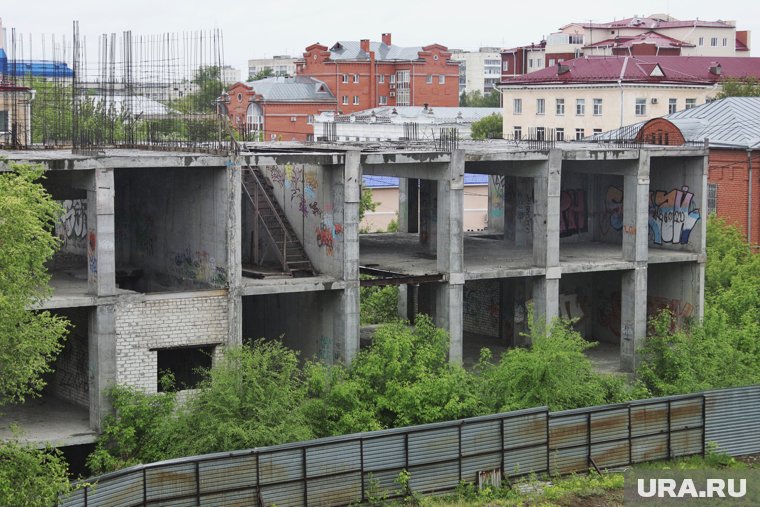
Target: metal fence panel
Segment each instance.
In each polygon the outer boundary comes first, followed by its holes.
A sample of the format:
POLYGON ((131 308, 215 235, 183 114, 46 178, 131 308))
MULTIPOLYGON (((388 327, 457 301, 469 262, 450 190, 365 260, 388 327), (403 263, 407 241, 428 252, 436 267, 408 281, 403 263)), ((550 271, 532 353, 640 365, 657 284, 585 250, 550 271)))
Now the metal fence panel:
POLYGON ((667 432, 668 428, 667 403, 664 402, 647 405, 637 405, 631 406, 631 433, 633 437, 655 434, 661 432, 667 432))
POLYGON ((147 501, 162 500, 169 498, 196 494, 196 474, 195 463, 190 462, 173 465, 162 465, 147 469, 145 473, 147 501))
POLYGON ((502 446, 501 427, 501 421, 496 420, 488 421, 462 425, 461 433, 461 441, 462 455, 467 456, 492 451, 498 454, 501 450, 502 446))
POLYGON ((671 434, 671 457, 688 456, 702 453, 703 447, 703 432, 701 427, 699 428, 679 432, 671 434))
POLYGON ((501 459, 502 455, 500 451, 483 455, 466 457, 462 459, 461 472, 462 480, 473 483, 477 483, 477 476, 480 471, 492 470, 501 468, 501 459))
POLYGON ((256 491, 237 491, 235 492, 208 494, 202 496, 200 504, 203 507, 248 507, 256 505, 256 491))
POLYGON ((306 507, 304 500, 304 482, 291 482, 286 483, 266 485, 262 485, 261 490, 261 497, 265 505, 276 505, 279 507, 306 507))
POLYGON ((201 494, 237 489, 244 488, 255 488, 257 484, 256 466, 257 456, 253 454, 215 459, 199 463, 199 472, 200 476, 199 485, 201 494))
POLYGON ((361 470, 361 441, 349 441, 311 447, 306 449, 306 471, 307 477, 317 477, 327 475, 361 470))
POLYGON ((87 497, 87 507, 129 506, 142 504, 143 500, 143 481, 142 470, 136 473, 128 474, 100 481, 93 487, 88 488, 87 497))
POLYGON ((454 460, 458 459, 459 453, 459 436, 458 438, 459 425, 426 431, 422 431, 408 434, 408 462, 410 466, 421 464, 439 462, 447 460, 454 460))
POLYGON ((668 457, 668 434, 662 434, 647 437, 643 437, 634 439, 632 449, 632 463, 638 463, 648 461, 664 459, 668 457))
POLYGON ((534 445, 545 445, 547 436, 548 412, 542 411, 536 413, 523 415, 515 417, 507 417, 504 421, 504 449, 534 445))
POLYGON ((671 430, 677 430, 689 428, 701 428, 703 424, 703 414, 702 410, 703 402, 701 397, 697 398, 684 400, 679 400, 671 402, 670 414, 671 430))
POLYGON ((735 456, 751 454, 760 452, 760 386, 746 387, 706 392, 706 441, 715 443, 721 451, 735 456))
POLYGON ((303 462, 302 464, 303 453, 302 449, 296 448, 277 451, 266 452, 259 455, 259 465, 260 483, 263 485, 297 480, 303 478, 303 462))
POLYGON ((629 447, 629 443, 627 437, 625 440, 598 444, 592 444, 591 449, 591 456, 595 464, 600 468, 608 468, 630 464, 629 447))
POLYGON ((362 486, 361 473, 358 471, 351 474, 329 477, 313 479, 309 479, 307 485, 308 496, 307 501, 307 506, 321 506, 344 505, 358 501, 362 495, 362 486))
POLYGON ((546 444, 522 449, 504 450, 504 475, 507 477, 519 476, 547 471, 547 466, 548 452, 546 444))
POLYGON ((627 439, 629 431, 628 406, 621 408, 608 411, 591 413, 590 417, 591 423, 591 439, 592 443, 607 442, 620 439, 627 439))
POLYGON ((573 446, 583 445, 587 443, 588 435, 588 416, 585 414, 581 414, 565 416, 550 414, 549 423, 549 445, 551 450, 573 446))
POLYGON ((369 439, 365 439, 363 443, 363 451, 365 472, 381 471, 390 468, 396 468, 400 469, 406 466, 405 457, 405 451, 406 447, 404 434, 395 434, 389 436, 369 439))
POLYGON ((456 488, 459 483, 459 469, 458 462, 433 463, 415 467, 410 465, 409 471, 411 476, 410 481, 410 486, 413 491, 426 492, 437 491, 456 488))
POLYGON ((550 474, 566 474, 588 470, 589 466, 588 459, 588 446, 582 446, 556 450, 551 448, 549 458, 550 474))

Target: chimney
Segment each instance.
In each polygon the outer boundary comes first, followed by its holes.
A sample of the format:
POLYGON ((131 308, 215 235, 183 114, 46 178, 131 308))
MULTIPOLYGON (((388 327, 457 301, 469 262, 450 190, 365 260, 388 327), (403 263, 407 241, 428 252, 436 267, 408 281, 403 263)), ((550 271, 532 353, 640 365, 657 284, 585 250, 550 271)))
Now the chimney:
POLYGON ((560 75, 564 74, 570 71, 570 67, 566 65, 561 65, 563 64, 559 63, 557 65, 557 74, 560 75))
POLYGON ((360 44, 361 50, 367 53, 369 53, 370 49, 370 43, 369 39, 361 39, 360 44))
POLYGON ((722 72, 722 68, 720 63, 712 62, 710 63, 709 72, 714 75, 719 76, 720 76, 722 72))
POLYGON ((389 46, 392 44, 391 41, 391 33, 383 33, 382 36, 382 42, 387 45, 389 46))

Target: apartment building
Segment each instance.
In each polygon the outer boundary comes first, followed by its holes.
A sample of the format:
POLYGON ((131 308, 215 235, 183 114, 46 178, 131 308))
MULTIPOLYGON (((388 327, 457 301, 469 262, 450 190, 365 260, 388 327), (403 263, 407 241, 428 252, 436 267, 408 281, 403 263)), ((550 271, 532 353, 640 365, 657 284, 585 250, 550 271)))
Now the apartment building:
POLYGON ((492 92, 495 86, 499 83, 501 76, 501 56, 499 48, 491 47, 482 47, 477 51, 473 51, 451 50, 452 54, 451 59, 459 62, 459 94, 477 91, 484 95, 492 92))
POLYGON ((720 90, 722 80, 733 77, 760 76, 760 59, 743 57, 686 57, 682 56, 622 57, 585 57, 573 59, 533 73, 505 79, 500 86, 503 96, 504 135, 508 138, 533 136, 541 138, 549 135, 558 140, 579 140, 594 134, 700 105, 715 97, 720 90))
POLYGON ((337 99, 337 111, 346 114, 380 106, 420 106, 426 103, 432 107, 454 107, 458 105, 459 95, 459 63, 452 60, 452 54, 445 45, 433 44, 422 47, 404 47, 393 44, 391 33, 384 33, 380 42, 363 39, 359 41, 339 41, 330 47, 319 44, 314 44, 306 48, 302 59, 297 64, 297 75, 308 76, 324 82, 337 99))
POLYGON ((579 22, 567 24, 538 43, 502 50, 502 79, 532 72, 583 56, 704 56, 719 57, 750 56, 751 33, 747 30, 737 30, 735 21, 678 20, 666 14, 654 14, 646 17, 633 17, 605 23, 579 22))
POLYGON ((252 59, 248 60, 248 74, 249 78, 263 71, 271 71, 273 76, 282 77, 291 77, 296 75, 296 65, 298 58, 287 55, 276 55, 271 58, 266 58, 252 59))

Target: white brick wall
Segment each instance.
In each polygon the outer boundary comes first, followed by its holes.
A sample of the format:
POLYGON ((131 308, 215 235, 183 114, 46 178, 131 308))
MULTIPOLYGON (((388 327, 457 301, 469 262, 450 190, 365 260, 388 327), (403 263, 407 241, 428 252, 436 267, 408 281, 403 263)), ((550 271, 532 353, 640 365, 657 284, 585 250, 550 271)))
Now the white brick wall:
MULTIPOLYGON (((150 349, 221 343, 228 343, 228 301, 226 296, 206 296, 177 298, 170 296, 164 299, 128 300, 122 299, 116 308, 116 380, 118 384, 134 386, 151 393, 157 391, 157 352, 150 349)), ((220 352, 221 347, 217 347, 216 352, 220 352)))

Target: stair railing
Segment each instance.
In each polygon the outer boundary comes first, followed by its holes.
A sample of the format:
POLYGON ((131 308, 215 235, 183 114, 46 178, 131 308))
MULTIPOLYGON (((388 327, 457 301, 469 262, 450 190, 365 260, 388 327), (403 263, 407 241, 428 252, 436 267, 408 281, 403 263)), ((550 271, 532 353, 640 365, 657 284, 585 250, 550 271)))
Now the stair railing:
POLYGON ((264 229, 271 241, 281 259, 282 267, 283 271, 289 272, 289 268, 287 264, 287 244, 290 238, 285 225, 280 218, 277 209, 268 196, 265 190, 262 182, 256 173, 249 165, 245 167, 252 176, 256 184, 253 197, 245 184, 243 188, 253 205, 255 218, 253 247, 254 245, 254 262, 260 265, 261 259, 259 253, 259 224, 263 225, 264 229), (260 206, 262 198, 273 214, 283 233, 282 240, 282 247, 278 244, 269 228, 260 213, 260 206))

